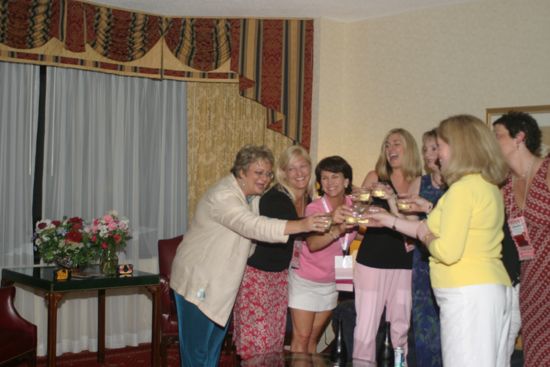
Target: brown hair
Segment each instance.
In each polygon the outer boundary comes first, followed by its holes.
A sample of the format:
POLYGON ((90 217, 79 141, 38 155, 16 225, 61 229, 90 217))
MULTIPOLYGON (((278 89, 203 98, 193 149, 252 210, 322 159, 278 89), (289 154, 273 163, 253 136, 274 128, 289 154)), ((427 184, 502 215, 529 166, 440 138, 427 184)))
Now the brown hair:
POLYGON ((250 145, 246 145, 241 148, 237 154, 233 165, 230 171, 234 176, 234 177, 238 178, 240 173, 246 171, 251 164, 260 160, 264 160, 269 162, 273 166, 274 162, 274 158, 272 153, 270 149, 264 145, 260 146, 250 145))

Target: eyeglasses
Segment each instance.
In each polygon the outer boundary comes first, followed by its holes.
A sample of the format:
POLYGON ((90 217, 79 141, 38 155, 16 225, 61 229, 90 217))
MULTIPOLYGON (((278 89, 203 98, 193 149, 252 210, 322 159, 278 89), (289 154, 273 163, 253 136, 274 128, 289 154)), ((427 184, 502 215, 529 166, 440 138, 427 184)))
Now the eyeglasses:
POLYGON ((255 171, 254 170, 254 174, 259 177, 264 177, 270 180, 271 180, 275 177, 274 176, 273 172, 255 171))

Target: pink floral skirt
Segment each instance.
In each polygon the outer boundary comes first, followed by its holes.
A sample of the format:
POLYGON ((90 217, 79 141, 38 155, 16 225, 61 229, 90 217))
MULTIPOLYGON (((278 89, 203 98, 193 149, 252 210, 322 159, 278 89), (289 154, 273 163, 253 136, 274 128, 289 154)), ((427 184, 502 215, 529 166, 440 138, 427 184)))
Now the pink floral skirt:
POLYGON ((257 355, 271 353, 282 353, 286 326, 286 320, 288 301, 288 269, 281 272, 265 272, 247 265, 233 311, 233 338, 238 354, 245 360, 257 355))

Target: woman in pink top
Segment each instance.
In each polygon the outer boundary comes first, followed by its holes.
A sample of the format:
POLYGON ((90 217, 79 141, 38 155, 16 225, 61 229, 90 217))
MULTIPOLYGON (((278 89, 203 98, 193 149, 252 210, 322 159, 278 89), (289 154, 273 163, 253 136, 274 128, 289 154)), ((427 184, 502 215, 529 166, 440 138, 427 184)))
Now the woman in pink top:
POLYGON ((320 161, 315 170, 318 191, 321 197, 315 200, 306 207, 306 216, 315 213, 331 213, 334 224, 324 233, 309 236, 306 241, 298 252, 299 256, 292 264, 289 276, 289 304, 293 327, 291 347, 292 352, 315 353, 318 341, 328 322, 332 311, 336 306, 338 296, 335 280, 334 257, 342 254, 347 248, 356 235, 351 226, 345 225, 345 217, 351 215, 351 199, 345 195, 351 193, 352 185, 352 168, 344 159, 338 156, 331 156, 320 161))

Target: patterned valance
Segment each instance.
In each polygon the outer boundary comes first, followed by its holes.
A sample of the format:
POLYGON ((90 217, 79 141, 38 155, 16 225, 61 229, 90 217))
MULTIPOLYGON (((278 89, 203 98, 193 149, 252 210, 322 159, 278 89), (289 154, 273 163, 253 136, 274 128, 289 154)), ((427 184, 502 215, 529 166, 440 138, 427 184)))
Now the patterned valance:
POLYGON ((258 101, 268 108, 268 126, 273 129, 282 133, 309 148, 310 137, 313 59, 313 21, 305 20, 240 19, 242 20, 231 20, 232 33, 233 53, 231 60, 231 70, 239 74, 241 95, 258 101))
POLYGON ((167 17, 116 9, 76 0, 0 0, 0 60, 72 67, 128 75, 189 80, 239 81, 242 96, 258 101, 267 108, 269 127, 308 147, 310 138, 312 69, 313 65, 313 20, 280 20, 188 18, 167 17))

